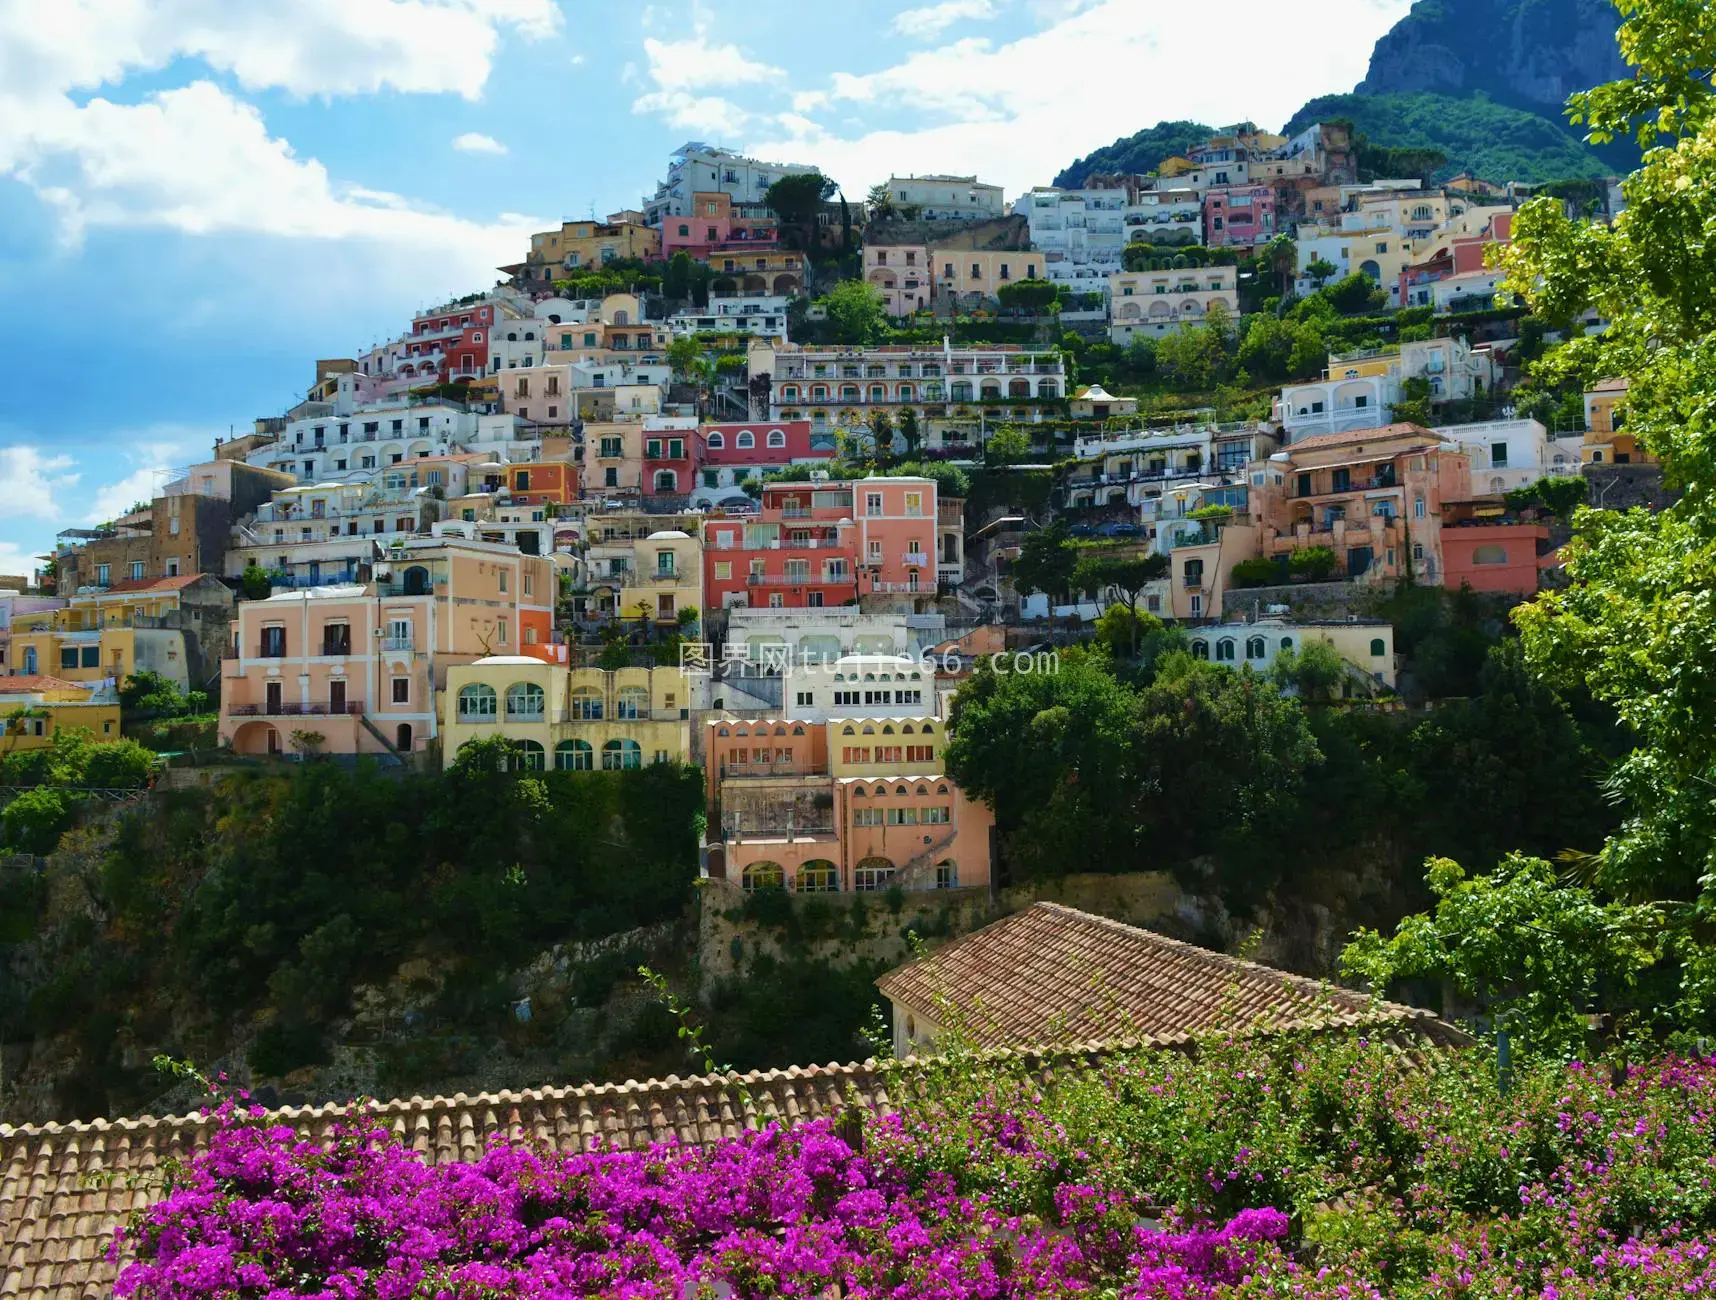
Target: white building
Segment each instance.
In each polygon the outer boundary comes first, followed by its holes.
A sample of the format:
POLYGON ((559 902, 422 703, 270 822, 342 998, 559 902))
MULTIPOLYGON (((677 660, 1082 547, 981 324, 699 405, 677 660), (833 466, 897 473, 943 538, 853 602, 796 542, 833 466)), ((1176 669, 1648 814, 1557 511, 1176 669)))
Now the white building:
POLYGON ((934 716, 938 701, 934 664, 913 656, 857 653, 830 661, 818 660, 790 664, 785 671, 783 685, 783 712, 789 720, 823 722, 832 718, 934 716))
POLYGON ((1239 317, 1236 266, 1210 266, 1163 271, 1118 272, 1107 277, 1111 342, 1123 346, 1138 336, 1155 337, 1183 327, 1202 323, 1212 306, 1222 305, 1236 322, 1239 317))
POLYGON ((1363 689, 1378 685, 1393 689, 1396 683, 1393 628, 1387 621, 1354 619, 1346 622, 1287 622, 1278 618, 1263 618, 1249 623, 1226 623, 1196 628, 1189 632, 1191 653, 1197 658, 1223 663, 1235 668, 1244 663, 1261 673, 1269 670, 1284 651, 1302 651, 1308 644, 1319 642, 1333 648, 1347 664, 1355 685, 1363 689))
POLYGON ((1393 421, 1393 409, 1402 399, 1404 381, 1421 377, 1429 382, 1431 401, 1465 400, 1494 387, 1496 369, 1493 354, 1487 345, 1474 349, 1461 338, 1439 338, 1412 342, 1372 352, 1332 355, 1323 377, 1316 381, 1283 387, 1275 411, 1289 442, 1316 434, 1379 427, 1393 421))
POLYGON ((1166 246, 1193 245, 1202 243, 1202 201, 1198 191, 1188 188, 1140 190, 1127 202, 1123 215, 1127 242, 1166 246))
POLYGON ((925 220, 981 220, 1001 217, 1004 213, 1003 193, 1000 186, 980 182, 976 176, 927 175, 923 176, 891 176, 887 183, 895 208, 911 207, 919 209, 918 218, 925 220))
POLYGON ((532 368, 543 364, 547 322, 534 317, 499 321, 491 333, 489 348, 490 369, 492 373, 521 368, 532 368))
POLYGON ((1474 495, 1497 495, 1535 483, 1539 478, 1577 476, 1580 472, 1582 434, 1553 439, 1543 425, 1533 419, 1514 419, 1462 425, 1436 426, 1432 431, 1460 445, 1470 456, 1472 465, 1471 482, 1474 495))
POLYGON ((725 333, 738 332, 785 340, 787 336, 787 311, 791 298, 784 296, 712 298, 705 308, 686 308, 668 319, 669 328, 677 335, 711 332, 725 333))
POLYGON ((656 193, 645 205, 645 225, 659 228, 667 217, 688 217, 692 214, 692 196, 696 193, 725 192, 737 202, 752 203, 762 202, 770 186, 785 176, 817 172, 816 166, 765 162, 701 142, 687 142, 672 155, 666 179, 659 183, 656 193))
POLYGON ((1110 275, 1122 269, 1122 253, 1129 238, 1125 219, 1129 201, 1123 189, 1065 190, 1042 186, 1017 199, 1013 211, 1027 218, 1032 245, 1044 254, 1044 274, 1053 282, 1088 292, 1106 292, 1110 275))
POLYGON ((360 405, 347 382, 355 377, 343 374, 334 402, 302 403, 277 441, 256 448, 245 457, 248 463, 291 474, 302 483, 332 480, 364 481, 386 467, 423 456, 447 454, 477 435, 479 415, 462 404, 439 400, 425 402, 397 399, 372 405, 360 405))

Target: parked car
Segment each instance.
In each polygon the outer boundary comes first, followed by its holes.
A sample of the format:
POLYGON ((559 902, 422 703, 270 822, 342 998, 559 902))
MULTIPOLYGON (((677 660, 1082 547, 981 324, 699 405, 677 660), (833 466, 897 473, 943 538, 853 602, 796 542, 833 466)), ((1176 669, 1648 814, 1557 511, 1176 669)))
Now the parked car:
POLYGON ((1090 537, 1096 535, 1098 530, 1088 523, 1078 523, 1072 525, 1068 530, 1068 535, 1074 537, 1090 537))
POLYGON ((1107 535, 1117 538, 1132 538, 1142 536, 1143 530, 1140 525, 1133 523, 1120 523, 1113 526, 1113 531, 1107 535))

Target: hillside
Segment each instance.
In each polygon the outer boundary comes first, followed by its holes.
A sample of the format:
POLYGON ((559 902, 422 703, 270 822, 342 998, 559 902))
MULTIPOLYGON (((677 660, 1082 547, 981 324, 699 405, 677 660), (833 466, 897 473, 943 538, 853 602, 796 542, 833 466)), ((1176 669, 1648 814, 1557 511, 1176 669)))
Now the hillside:
POLYGON ((1056 187, 1077 188, 1092 174, 1109 173, 1147 173, 1155 170, 1162 160, 1202 142, 1215 132, 1213 128, 1186 120, 1164 121, 1096 150, 1068 166, 1053 179, 1056 187))
POLYGON ((1514 180, 1537 182, 1608 175, 1614 170, 1568 129, 1543 116, 1496 102, 1481 93, 1466 97, 1430 92, 1327 95, 1308 102, 1282 130, 1291 135, 1318 121, 1346 118, 1375 146, 1440 150, 1449 160, 1439 174, 1440 180, 1465 170, 1495 182, 1514 180))

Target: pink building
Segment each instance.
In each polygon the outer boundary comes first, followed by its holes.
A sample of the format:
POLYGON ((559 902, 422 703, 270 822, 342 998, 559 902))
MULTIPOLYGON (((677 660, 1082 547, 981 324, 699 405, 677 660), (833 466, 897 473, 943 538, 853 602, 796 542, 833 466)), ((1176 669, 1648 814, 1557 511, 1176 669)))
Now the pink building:
POLYGON ((464 307, 452 305, 414 319, 411 332, 401 344, 400 376, 415 375, 421 382, 425 377, 445 381, 458 377, 480 377, 488 372, 489 339, 494 320, 494 308, 487 304, 472 304, 464 307))
POLYGON ((967 799, 942 770, 947 724, 933 716, 879 718, 842 718, 826 721, 716 718, 706 723, 705 746, 710 815, 709 872, 751 892, 779 887, 795 893, 871 892, 893 887, 920 890, 986 886, 990 881, 992 814, 985 804, 967 799))
POLYGON ((444 690, 447 668, 498 653, 551 658, 555 575, 549 559, 522 555, 515 547, 449 538, 412 538, 388 546, 369 582, 284 591, 237 606, 235 642, 222 666, 221 740, 239 754, 282 754, 295 750, 294 736, 318 735, 314 750, 332 754, 406 755, 425 750, 438 736, 437 692, 444 690))
POLYGON ((1458 524, 1443 524, 1441 539, 1447 588, 1469 587, 1475 591, 1533 595, 1538 591, 1541 570, 1558 562, 1549 547, 1547 526, 1538 523, 1516 522, 1494 523, 1469 521, 1458 524))
POLYGON ((882 294, 887 314, 898 317, 931 307, 934 295, 931 256, 927 245, 874 245, 867 243, 863 251, 864 279, 882 294))
POLYGON ((763 490, 761 513, 754 519, 714 519, 704 523, 705 599, 711 609, 739 604, 772 607, 813 607, 849 603, 865 593, 935 596, 938 512, 935 480, 903 477, 771 484, 763 490))
POLYGON ((1241 185, 1211 189, 1205 192, 1203 203, 1204 241, 1207 246, 1253 246, 1265 243, 1277 233, 1275 189, 1267 185, 1241 185))
POLYGON ((696 192, 692 197, 692 214, 682 217, 664 216, 662 230, 662 257, 669 258, 681 250, 697 261, 708 262, 718 254, 772 252, 780 246, 776 219, 762 203, 735 205, 732 196, 724 192, 696 192))

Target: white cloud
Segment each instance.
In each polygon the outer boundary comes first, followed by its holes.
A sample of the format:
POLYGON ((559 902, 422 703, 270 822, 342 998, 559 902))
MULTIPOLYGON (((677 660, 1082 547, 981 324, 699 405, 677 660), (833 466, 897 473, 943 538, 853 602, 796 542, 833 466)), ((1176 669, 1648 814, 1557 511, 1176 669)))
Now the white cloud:
POLYGON ((476 132, 465 132, 455 137, 451 143, 453 149, 461 151, 501 155, 508 153, 508 147, 490 136, 476 132))
POLYGON ((792 107, 810 126, 779 113, 753 119, 743 143, 747 151, 763 157, 812 157, 851 194, 892 174, 915 172, 975 173, 1015 194, 1044 183, 1077 157, 1163 119, 1195 119, 1218 127, 1246 117, 1275 130, 1311 96, 1349 88, 1363 75, 1374 41, 1409 8, 1410 0, 1327 0, 1318 10, 1318 40, 1305 42, 1301 11, 1266 0, 1237 0, 1224 17, 1230 36, 1222 42, 1219 76, 1199 53, 1210 42, 1207 14, 1193 6, 1123 0, 1033 0, 1040 30, 1007 43, 972 37, 913 53, 898 64, 870 73, 835 72, 824 87, 799 89, 792 107), (853 124, 832 116, 859 108, 867 120, 853 124), (1291 75, 1282 72, 1281 50, 1294 50, 1291 75))
POLYGON ((31 577, 42 567, 42 561, 37 557, 39 553, 13 542, 0 541, 0 575, 31 577))
POLYGON ((653 37, 644 39, 644 48, 649 63, 648 74, 659 90, 686 91, 766 82, 786 77, 782 69, 751 59, 734 44, 710 44, 706 29, 699 27, 690 38, 664 42, 653 37))
POLYGON ((995 16, 994 0, 943 0, 943 3, 905 10, 896 15, 891 27, 895 33, 918 39, 933 39, 949 26, 961 21, 987 19, 995 16))
POLYGON ((230 4, 223 0, 55 0, 50 23, 34 5, 0 0, 0 176, 21 180, 57 212, 70 242, 89 226, 163 227, 188 234, 246 232, 293 238, 384 240, 424 252, 447 254, 487 276, 495 262, 509 260, 531 221, 503 216, 487 223, 459 219, 405 198, 335 181, 317 160, 298 157, 287 141, 270 136, 256 108, 208 79, 161 91, 132 104, 118 102, 102 89, 187 56, 231 74, 247 89, 276 88, 298 95, 371 93, 383 90, 481 95, 503 29, 538 38, 557 30, 561 14, 553 0, 272 0, 268 5, 230 4), (99 92, 80 103, 73 91, 99 92))
POLYGON ((128 512, 134 504, 150 501, 162 484, 167 465, 153 465, 139 468, 123 478, 103 485, 96 491, 84 520, 85 524, 93 526, 113 519, 128 512))
POLYGON ((79 476, 71 471, 75 463, 70 456, 44 454, 40 448, 29 445, 0 446, 0 519, 11 517, 52 521, 60 517, 61 508, 55 496, 76 486, 79 476))
POLYGON ((696 96, 684 91, 653 91, 638 98, 633 105, 634 112, 659 114, 667 124, 673 127, 717 135, 731 135, 745 128, 752 116, 730 100, 719 96, 696 96))

